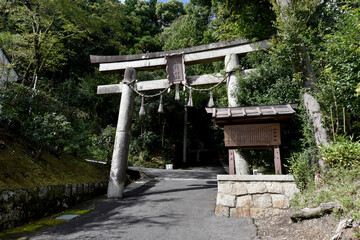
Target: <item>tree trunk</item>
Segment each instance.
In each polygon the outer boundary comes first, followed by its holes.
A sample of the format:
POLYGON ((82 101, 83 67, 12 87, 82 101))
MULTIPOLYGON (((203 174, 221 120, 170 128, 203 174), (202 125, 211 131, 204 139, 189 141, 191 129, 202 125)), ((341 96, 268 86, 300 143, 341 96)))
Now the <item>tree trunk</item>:
MULTIPOLYGON (((327 134, 325 130, 322 125, 322 116, 320 106, 316 99, 309 93, 305 93, 302 97, 303 97, 304 105, 309 118, 309 122, 313 125, 314 129, 314 133, 317 147, 321 145, 326 146, 328 145, 327 138, 327 134)), ((295 50, 298 55, 298 66, 293 66, 296 70, 299 66, 305 77, 305 89, 314 89, 316 86, 316 82, 317 82, 308 53, 304 44, 300 38, 298 39, 300 43, 295 50)), ((280 16, 283 22, 287 22, 290 16, 287 14, 292 6, 291 5, 291 1, 287 0, 276 0, 276 1, 280 8, 280 16)), ((319 157, 318 162, 319 166, 323 169, 324 165, 323 161, 319 157)))
MULTIPOLYGON (((305 108, 309 118, 310 123, 313 125, 314 131, 315 141, 317 146, 326 146, 328 145, 327 136, 326 130, 323 128, 322 123, 322 116, 320 106, 316 99, 311 95, 308 93, 304 93, 303 96, 303 100, 305 108)), ((319 166, 323 169, 325 167, 324 163, 321 158, 318 158, 318 162, 319 166)))
POLYGON ((45 150, 45 147, 44 146, 40 146, 40 147, 36 154, 35 158, 35 162, 39 162, 45 150))
MULTIPOLYGON (((305 106, 308 117, 310 122, 313 126, 316 146, 328 146, 328 140, 327 142, 328 137, 326 131, 322 125, 323 120, 320 105, 316 99, 309 93, 304 93, 302 97, 303 97, 304 106, 305 106)), ((306 78, 305 85, 305 89, 315 89, 317 81, 315 75, 313 71, 312 65, 305 46, 301 45, 298 49, 302 57, 302 64, 304 68, 304 74, 306 78)), ((321 158, 318 158, 318 163, 321 169, 325 167, 324 163, 321 158)))

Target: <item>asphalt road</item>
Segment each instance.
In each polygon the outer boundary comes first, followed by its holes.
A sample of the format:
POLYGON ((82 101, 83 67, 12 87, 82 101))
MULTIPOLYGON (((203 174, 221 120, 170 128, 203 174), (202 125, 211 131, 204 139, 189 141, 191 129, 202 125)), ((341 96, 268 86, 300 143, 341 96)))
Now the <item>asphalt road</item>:
POLYGON ((138 189, 129 193, 121 200, 98 199, 96 208, 91 212, 50 229, 31 238, 32 240, 47 239, 102 239, 153 240, 157 239, 162 240, 207 240, 211 239, 222 240, 231 239, 248 240, 256 238, 256 228, 250 219, 215 217, 214 212, 217 189, 216 174, 220 172, 219 168, 202 168, 189 171, 142 169, 149 176, 154 179, 138 189))

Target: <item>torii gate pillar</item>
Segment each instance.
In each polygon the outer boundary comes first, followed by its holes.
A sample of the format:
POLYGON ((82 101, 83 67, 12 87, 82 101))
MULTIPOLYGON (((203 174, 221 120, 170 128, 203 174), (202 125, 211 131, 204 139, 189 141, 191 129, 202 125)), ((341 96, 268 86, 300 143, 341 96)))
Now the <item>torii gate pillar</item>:
MULTIPOLYGON (((124 84, 122 86, 122 93, 119 112, 118 121, 116 131, 114 147, 110 174, 108 187, 107 198, 122 198, 126 179, 126 172, 130 140, 131 120, 132 122, 133 105, 134 95, 132 89, 128 85, 124 84)), ((137 73, 134 68, 126 68, 123 83, 128 83, 136 79, 137 73)))
MULTIPOLYGON (((237 151, 233 150, 229 150, 229 172, 230 174, 234 174, 233 168, 234 169, 235 167, 235 174, 238 175, 248 175, 249 173, 249 168, 246 159, 243 154, 237 151)), ((235 107, 237 106, 237 102, 236 98, 233 94, 234 91, 235 93, 238 89, 238 80, 234 72, 228 76, 230 77, 229 78, 227 84, 227 90, 228 102, 230 106, 231 107, 235 107)), ((239 66, 239 59, 237 55, 235 54, 230 54, 225 56, 225 62, 226 72, 230 72, 234 70, 235 67, 239 66)))

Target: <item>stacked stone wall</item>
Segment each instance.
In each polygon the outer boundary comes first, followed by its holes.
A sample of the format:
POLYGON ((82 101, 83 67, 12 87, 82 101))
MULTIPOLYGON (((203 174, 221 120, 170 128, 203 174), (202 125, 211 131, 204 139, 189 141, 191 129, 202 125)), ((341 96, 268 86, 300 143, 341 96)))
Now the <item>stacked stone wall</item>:
POLYGON ((290 202, 299 191, 295 183, 293 176, 289 175, 218 175, 218 190, 215 214, 216 216, 239 217, 251 217, 258 218, 278 214, 287 211, 290 207, 290 202))
POLYGON ((11 191, 0 191, 0 231, 12 228, 31 221, 42 218, 63 210, 69 207, 90 199, 101 194, 105 194, 107 189, 107 182, 101 183, 73 184, 66 185, 40 187, 32 189, 11 191))

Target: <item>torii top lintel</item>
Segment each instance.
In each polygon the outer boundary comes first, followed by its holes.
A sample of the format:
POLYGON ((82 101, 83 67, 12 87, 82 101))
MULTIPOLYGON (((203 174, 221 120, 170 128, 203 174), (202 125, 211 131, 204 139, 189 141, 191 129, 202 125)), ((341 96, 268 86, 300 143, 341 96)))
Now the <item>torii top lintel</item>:
POLYGON ((140 70, 151 70, 165 68, 166 64, 165 56, 182 52, 185 53, 185 64, 188 65, 215 61, 223 59, 227 55, 232 53, 241 55, 244 54, 262 49, 267 49, 269 46, 269 40, 265 40, 254 42, 242 39, 236 39, 238 40, 220 42, 203 45, 182 49, 170 51, 157 52, 144 54, 128 55, 104 56, 91 55, 90 57, 91 63, 99 66, 99 71, 103 73, 116 73, 123 72, 126 68, 131 67, 140 70))

